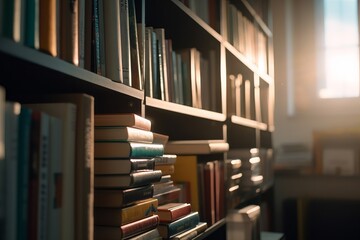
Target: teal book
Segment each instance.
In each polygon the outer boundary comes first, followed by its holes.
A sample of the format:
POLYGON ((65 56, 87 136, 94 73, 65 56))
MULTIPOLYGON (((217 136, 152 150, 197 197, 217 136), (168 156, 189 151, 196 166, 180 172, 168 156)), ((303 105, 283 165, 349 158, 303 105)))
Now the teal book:
POLYGON ((26 107, 22 107, 20 112, 18 134, 18 144, 19 148, 18 155, 18 183, 17 181, 18 196, 17 209, 18 207, 17 218, 17 231, 18 235, 17 239, 21 240, 23 239, 27 239, 28 215, 28 199, 29 179, 30 157, 30 140, 31 124, 31 120, 32 110, 26 107))
POLYGON ((25 31, 25 39, 24 41, 26 46, 33 48, 38 49, 40 44, 39 35, 39 1, 33 0, 28 0, 26 3, 26 10, 25 31))
POLYGON ((167 223, 160 223, 157 228, 158 229, 161 236, 165 239, 171 238, 177 235, 178 234, 195 227, 200 221, 199 215, 198 212, 193 212, 173 222, 167 223))
POLYGON ((95 143, 94 150, 95 158, 110 158, 108 159, 115 158, 151 158, 164 155, 164 148, 163 144, 143 143, 128 142, 124 142, 118 141, 119 142, 109 141, 96 141, 95 143))

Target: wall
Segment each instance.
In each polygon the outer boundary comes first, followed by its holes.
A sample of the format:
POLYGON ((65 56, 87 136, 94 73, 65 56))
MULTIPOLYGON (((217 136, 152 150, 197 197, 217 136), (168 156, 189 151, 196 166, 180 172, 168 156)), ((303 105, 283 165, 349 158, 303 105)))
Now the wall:
POLYGON ((274 39, 275 75, 275 131, 273 138, 274 147, 276 148, 282 144, 287 143, 302 142, 312 147, 312 131, 317 130, 347 127, 360 127, 360 108, 359 100, 354 102, 349 100, 340 101, 336 100, 320 101, 316 100, 316 55, 315 20, 316 14, 313 0, 272 0, 273 29, 274 39))

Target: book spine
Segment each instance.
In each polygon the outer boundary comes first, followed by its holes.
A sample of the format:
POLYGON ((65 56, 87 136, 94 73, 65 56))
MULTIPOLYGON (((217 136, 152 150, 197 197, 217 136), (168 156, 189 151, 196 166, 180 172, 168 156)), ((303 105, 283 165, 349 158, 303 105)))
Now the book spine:
POLYGON ((122 54, 123 70, 122 68, 123 74, 124 84, 131 86, 132 84, 131 67, 130 62, 131 64, 130 53, 130 43, 129 22, 129 17, 128 0, 120 0, 120 9, 121 37, 121 46, 122 54))
POLYGON ((131 171, 145 170, 149 169, 150 170, 154 170, 155 166, 155 161, 152 159, 132 159, 131 162, 131 171))
POLYGON ((170 190, 163 193, 158 194, 153 196, 154 198, 158 199, 158 204, 161 205, 172 202, 177 202, 180 196, 180 188, 174 187, 174 188, 170 190))
POLYGON ((161 171, 157 170, 152 170, 154 171, 147 171, 145 175, 144 172, 140 171, 141 172, 135 172, 131 174, 132 180, 132 186, 138 186, 145 185, 156 182, 160 181, 162 175, 161 171))
POLYGON ((40 44, 39 35, 39 0, 28 0, 26 3, 26 18, 25 25, 26 23, 25 32, 25 39, 24 41, 26 46, 33 48, 38 49, 40 44))
POLYGON ((131 238, 128 240, 146 240, 150 239, 155 240, 160 240, 162 239, 157 229, 156 228, 152 230, 147 231, 142 234, 138 235, 131 238))
POLYGON ((130 143, 131 147, 131 156, 135 158, 140 157, 153 157, 160 156, 164 154, 164 146, 161 144, 146 144, 130 143))
POLYGON ((186 215, 186 216, 171 223, 167 224, 167 236, 162 236, 166 238, 167 238, 171 237, 176 234, 191 228, 194 228, 199 222, 200 221, 198 212, 193 212, 193 213, 186 215))
POLYGON ((156 228, 159 222, 159 218, 158 215, 154 215, 149 217, 148 217, 135 222, 124 225, 120 227, 121 231, 122 238, 128 238, 137 234, 142 233, 149 230, 156 228))
POLYGON ((123 225, 142 219, 146 217, 151 216, 157 211, 158 203, 157 199, 153 198, 151 200, 143 202, 139 202, 132 206, 127 207, 122 209, 121 214, 121 225, 123 225))
POLYGON ((152 198, 154 190, 154 189, 153 185, 148 185, 147 187, 143 188, 136 188, 136 190, 130 189, 128 190, 124 190, 123 195, 123 205, 127 205, 136 201, 143 200, 143 199, 152 198))
POLYGON ((18 207, 17 218, 17 231, 19 240, 23 240, 27 239, 28 212, 28 201, 29 179, 30 157, 30 145, 31 123, 31 118, 32 110, 28 108, 22 107, 19 120, 19 127, 18 142, 19 146, 18 157, 18 202, 17 209, 18 207))
POLYGON ((56 30, 57 26, 56 19, 57 21, 56 14, 56 0, 39 0, 40 2, 40 12, 39 10, 40 17, 39 15, 40 21, 39 31, 40 37, 40 50, 41 50, 53 56, 57 56, 57 47, 56 30))
POLYGON ((170 220, 171 222, 176 220, 182 217, 183 216, 184 216, 191 213, 191 205, 189 204, 184 207, 174 208, 176 209, 171 209, 169 210, 171 215, 171 220, 170 220))

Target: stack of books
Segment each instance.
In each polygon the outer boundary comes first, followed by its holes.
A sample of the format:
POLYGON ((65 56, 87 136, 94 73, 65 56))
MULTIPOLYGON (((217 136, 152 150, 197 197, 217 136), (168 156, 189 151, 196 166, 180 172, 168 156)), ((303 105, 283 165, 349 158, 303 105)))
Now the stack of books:
POLYGON ((155 157, 163 156, 164 152, 163 144, 154 142, 154 135, 151 131, 151 122, 147 119, 135 114, 111 114, 107 115, 95 115, 95 132, 94 136, 95 140, 94 150, 95 160, 95 172, 94 185, 95 189, 94 210, 94 221, 95 227, 94 231, 95 239, 119 239, 135 237, 136 240, 140 234, 143 239, 151 239, 159 237, 156 228, 159 222, 158 215, 156 215, 158 204, 158 200, 153 197, 154 188, 153 183, 159 182, 162 176, 162 170, 155 170, 155 157))
POLYGON ((163 239, 178 239, 176 240, 185 239, 191 239, 203 232, 204 232, 207 227, 207 223, 203 222, 200 222, 200 217, 198 212, 192 212, 190 203, 169 203, 158 207, 158 214, 160 221, 160 223, 157 228, 160 234, 163 239))

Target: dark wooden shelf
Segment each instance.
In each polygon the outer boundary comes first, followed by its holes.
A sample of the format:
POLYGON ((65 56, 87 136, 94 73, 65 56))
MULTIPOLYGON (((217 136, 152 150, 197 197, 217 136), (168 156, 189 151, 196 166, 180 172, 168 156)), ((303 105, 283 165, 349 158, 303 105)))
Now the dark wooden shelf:
POLYGON ((207 228, 205 232, 194 238, 192 239, 196 240, 200 240, 205 239, 211 235, 222 227, 225 226, 226 222, 226 221, 227 220, 223 219, 217 222, 213 225, 207 228))

